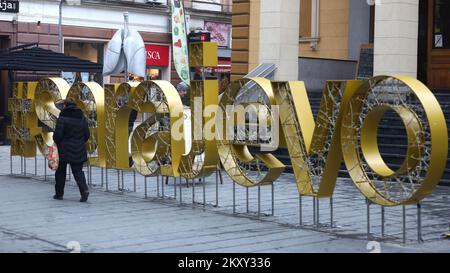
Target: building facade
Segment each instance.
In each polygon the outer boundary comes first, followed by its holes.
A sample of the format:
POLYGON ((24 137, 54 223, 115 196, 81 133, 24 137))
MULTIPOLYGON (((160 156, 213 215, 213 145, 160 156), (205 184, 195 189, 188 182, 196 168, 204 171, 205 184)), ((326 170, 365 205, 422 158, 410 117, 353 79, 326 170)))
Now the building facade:
POLYGON ((325 79, 356 79, 361 48, 365 46, 373 46, 373 74, 404 74, 416 77, 428 85, 432 90, 450 90, 450 1, 442 0, 304 0, 297 1, 289 0, 279 0, 275 6, 271 0, 235 0, 233 8, 233 78, 244 75, 263 62, 271 62, 277 64, 276 78, 281 80, 288 79, 297 79, 304 80, 310 89, 322 89, 325 79), (298 68, 294 68, 296 60, 298 68))
MULTIPOLYGON (((172 61, 171 50, 171 43, 170 0, 82 0, 80 5, 69 5, 67 0, 62 5, 62 51, 66 54, 99 63, 103 62, 105 47, 116 31, 124 26, 124 11, 129 12, 129 28, 139 31, 145 42, 147 51, 147 79, 159 79, 171 81, 175 85, 180 81, 172 61)), ((19 7, 18 12, 0 12, 0 49, 31 43, 37 43, 43 48, 59 51, 59 0, 17 0, 19 7)), ((216 70, 223 73, 231 73, 231 0, 184 0, 184 4, 186 15, 188 32, 199 30, 211 32, 212 40, 219 42, 219 54, 221 66, 216 70)), ((87 73, 76 74, 69 71, 64 71, 62 76, 70 82, 79 76, 83 81, 94 80, 104 83, 115 83, 123 81, 123 75, 118 75, 102 78, 102 75, 91 75, 87 73)), ((0 117, 5 117, 7 113, 7 104, 8 92, 0 92, 0 117)), ((39 73, 16 73, 15 80, 37 80, 43 75, 39 73)), ((1 71, 0 86, 2 90, 8 90, 9 86, 7 71, 1 71)), ((4 138, 4 134, 0 134, 0 139, 4 138)))

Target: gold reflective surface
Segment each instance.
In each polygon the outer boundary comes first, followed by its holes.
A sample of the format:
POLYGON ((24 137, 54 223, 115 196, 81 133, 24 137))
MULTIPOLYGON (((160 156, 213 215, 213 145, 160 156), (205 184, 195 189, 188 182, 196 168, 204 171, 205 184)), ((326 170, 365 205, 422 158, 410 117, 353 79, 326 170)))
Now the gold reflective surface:
POLYGON ((35 100, 36 114, 40 122, 43 123, 42 133, 36 137, 36 142, 41 153, 45 156, 47 156, 48 147, 53 144, 53 132, 56 125, 56 121, 63 106, 63 101, 67 96, 69 89, 68 83, 63 78, 44 78, 38 82, 35 94, 35 100))
MULTIPOLYGON (((328 81, 323 93, 317 118, 314 120, 304 82, 272 82, 263 78, 245 78, 231 83, 218 104, 218 84, 216 80, 191 81, 192 145, 191 151, 185 153, 183 104, 175 87, 165 81, 132 82, 102 87, 92 82, 75 84, 70 89, 66 81, 60 78, 47 78, 35 83, 14 83, 13 98, 8 99, 8 109, 13 117, 6 134, 11 141, 11 154, 27 157, 35 156, 36 144, 45 157, 49 146, 53 144, 52 134, 65 97, 73 98, 84 112, 89 124, 91 135, 87 145, 91 164, 103 167, 121 169, 133 168, 145 176, 158 175, 191 178, 207 176, 216 170, 219 158, 224 169, 234 182, 245 187, 272 184, 286 168, 271 152, 280 147, 286 147, 289 153, 299 194, 321 197, 332 197, 341 164, 343 160, 353 182, 365 197, 372 202, 385 206, 415 204, 434 191, 444 171, 448 155, 448 138, 445 118, 438 102, 429 89, 416 79, 405 76, 379 76, 366 81, 328 81), (395 168, 385 162, 380 152, 378 135, 383 128, 384 118, 390 114, 396 114, 406 131, 406 154, 402 163, 395 168), (137 111, 136 128, 131 128, 130 113, 137 111), (259 131, 266 124, 267 132, 259 131), (42 125, 38 127, 38 118, 42 125)), ((195 65, 214 64, 203 57, 205 47, 201 45, 195 65)))
POLYGON ((240 132, 239 128, 246 127, 245 115, 238 110, 236 115, 234 110, 230 112, 227 108, 232 107, 238 107, 244 105, 250 106, 250 111, 255 108, 253 103, 258 103, 263 102, 264 106, 269 109, 276 104, 274 95, 270 81, 264 78, 246 78, 232 82, 224 93, 219 103, 219 108, 217 116, 217 145, 220 159, 224 169, 233 181, 242 186, 249 187, 271 184, 279 177, 284 170, 285 166, 275 157, 270 153, 258 152, 254 157, 247 146, 251 143, 256 150, 262 146, 258 140, 251 142, 247 141, 247 135, 245 135, 243 141, 240 137, 240 132), (237 128, 238 135, 234 135, 230 138, 230 133, 234 133, 237 128), (236 120, 235 124, 230 123, 236 120), (250 88, 251 84, 254 87, 250 88), (242 116, 240 118, 235 116, 242 116), (230 128, 229 124, 232 124, 230 128))
POLYGON ((95 82, 90 82, 86 83, 77 83, 73 84, 66 97, 74 100, 79 108, 83 111, 88 123, 90 132, 90 137, 87 143, 87 148, 89 160, 89 164, 102 167, 106 167, 106 131, 105 127, 106 121, 104 105, 104 100, 105 101, 103 88, 95 82))
POLYGON ((391 206, 415 204, 433 192, 441 177, 445 168, 448 150, 448 139, 446 122, 440 105, 429 89, 416 79, 406 76, 378 76, 366 82, 352 97, 348 107, 345 111, 341 129, 342 147, 345 164, 354 183, 364 196, 372 202, 380 205, 391 206), (395 172, 385 165, 374 140, 375 132, 382 115, 388 109, 392 109, 400 116, 407 131, 408 143, 406 159, 400 168, 395 172), (361 137, 361 143, 357 140, 361 137))

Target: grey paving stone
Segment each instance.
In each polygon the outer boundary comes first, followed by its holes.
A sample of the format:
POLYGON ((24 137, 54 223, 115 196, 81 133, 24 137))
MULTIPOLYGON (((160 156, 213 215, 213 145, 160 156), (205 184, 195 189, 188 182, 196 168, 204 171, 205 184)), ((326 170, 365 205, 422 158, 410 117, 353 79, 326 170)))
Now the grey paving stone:
MULTIPOLYGON (((165 199, 157 198, 156 177, 148 178, 148 198, 144 200, 144 178, 136 174, 136 192, 134 192, 133 173, 124 173, 124 191, 118 191, 117 176, 113 170, 109 170, 108 183, 110 192, 106 192, 106 177, 101 187, 101 171, 97 168, 92 168, 93 183, 89 203, 83 204, 78 202, 79 194, 74 181, 68 181, 64 201, 56 201, 51 198, 53 193, 53 172, 47 171, 49 181, 44 181, 43 159, 38 157, 35 177, 34 159, 27 160, 27 178, 22 175, 10 176, 9 147, 0 145, 0 199, 2 203, 0 210, 0 252, 67 252, 67 242, 78 241, 83 252, 313 252, 370 252, 366 244, 371 240, 378 241, 383 252, 450 252, 450 241, 440 239, 443 233, 449 232, 450 214, 449 188, 438 187, 437 191, 424 201, 422 213, 424 244, 417 243, 417 220, 416 207, 407 207, 406 223, 407 227, 407 243, 402 245, 402 208, 386 208, 386 236, 381 238, 381 211, 379 206, 371 205, 371 228, 373 239, 367 237, 366 208, 365 200, 349 180, 342 179, 338 181, 333 202, 334 228, 330 228, 330 202, 327 198, 320 201, 320 228, 313 226, 312 198, 303 198, 303 227, 299 227, 299 211, 297 190, 291 174, 283 174, 275 184, 274 193, 275 214, 271 216, 272 196, 270 187, 261 187, 259 218, 257 188, 249 189, 249 212, 247 213, 246 189, 236 186, 236 214, 233 214, 233 183, 224 173, 224 184, 219 184, 219 205, 215 207, 216 199, 216 182, 214 176, 207 179, 205 186, 206 203, 203 207, 203 184, 198 182, 195 186, 195 204, 191 203, 193 186, 181 186, 183 202, 180 206, 180 185, 176 189, 176 200, 172 179, 164 187, 165 199)), ((20 173, 20 159, 14 158, 13 173, 20 173)), ((160 183, 159 194, 163 190, 160 183)))

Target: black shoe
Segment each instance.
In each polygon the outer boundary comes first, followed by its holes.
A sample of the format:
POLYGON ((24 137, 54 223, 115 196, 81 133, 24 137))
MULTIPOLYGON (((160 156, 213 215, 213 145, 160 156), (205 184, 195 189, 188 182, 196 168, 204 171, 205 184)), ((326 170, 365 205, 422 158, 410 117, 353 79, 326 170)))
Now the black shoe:
POLYGON ((89 192, 87 191, 83 194, 82 195, 82 196, 80 200, 80 202, 86 202, 88 200, 89 192))
POLYGON ((63 197, 61 196, 55 195, 54 194, 53 199, 58 200, 63 200, 63 197))

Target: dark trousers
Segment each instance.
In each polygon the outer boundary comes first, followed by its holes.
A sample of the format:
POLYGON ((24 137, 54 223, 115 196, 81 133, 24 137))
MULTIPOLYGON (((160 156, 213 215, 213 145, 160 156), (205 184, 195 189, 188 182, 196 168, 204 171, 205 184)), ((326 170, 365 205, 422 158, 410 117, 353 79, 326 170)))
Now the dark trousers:
MULTIPOLYGON (((55 189, 56 195, 62 197, 64 194, 64 190, 66 178, 67 167, 68 163, 64 162, 59 162, 59 164, 58 168, 55 173, 55 181, 56 179, 55 189)), ((70 164, 73 175, 79 188, 80 194, 84 195, 82 194, 88 191, 88 187, 86 183, 86 179, 83 170, 82 172, 83 164, 84 163, 79 163, 75 164, 70 164)))

